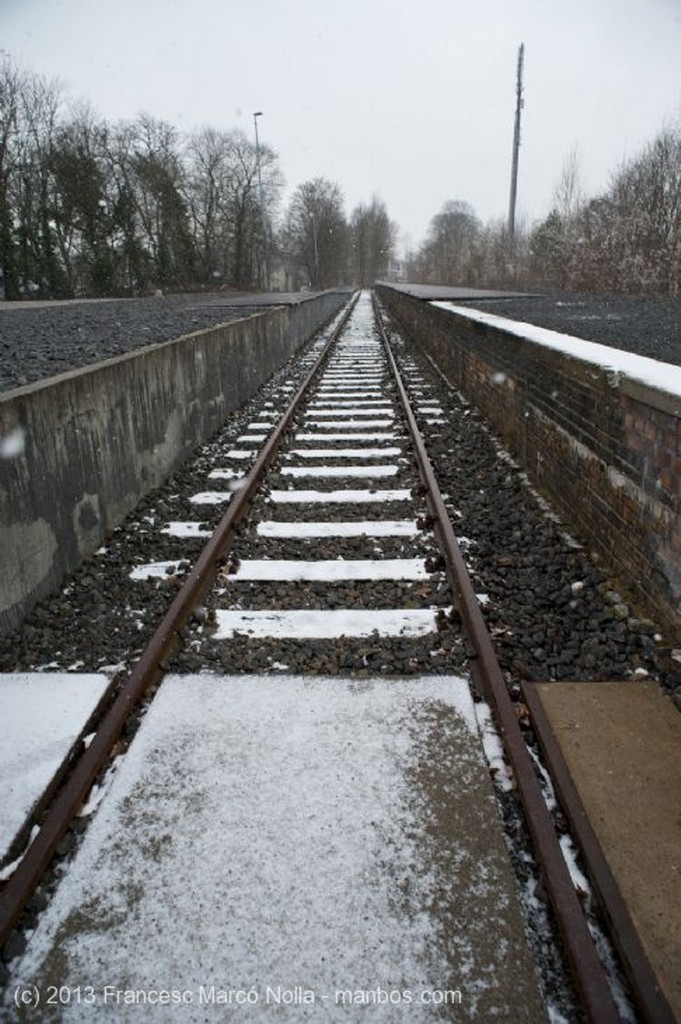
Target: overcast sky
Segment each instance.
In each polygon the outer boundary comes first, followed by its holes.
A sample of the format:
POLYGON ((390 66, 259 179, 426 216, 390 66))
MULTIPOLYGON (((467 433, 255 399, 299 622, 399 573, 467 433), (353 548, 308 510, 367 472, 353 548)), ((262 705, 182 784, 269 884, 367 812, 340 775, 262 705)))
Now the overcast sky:
POLYGON ((185 130, 206 125, 227 129, 239 126, 253 138, 253 112, 261 109, 260 137, 278 153, 289 196, 297 184, 321 175, 341 185, 348 211, 377 192, 413 246, 423 240, 430 219, 448 198, 468 201, 483 220, 507 216, 518 45, 525 42, 525 93, 519 187, 519 212, 531 221, 548 213, 552 192, 570 149, 578 147, 583 187, 592 194, 607 186, 609 176, 625 157, 635 155, 665 124, 681 119, 681 0, 308 0, 0 0, 0 46, 30 70, 61 78, 71 99, 87 99, 107 119, 127 119, 144 110, 185 130))

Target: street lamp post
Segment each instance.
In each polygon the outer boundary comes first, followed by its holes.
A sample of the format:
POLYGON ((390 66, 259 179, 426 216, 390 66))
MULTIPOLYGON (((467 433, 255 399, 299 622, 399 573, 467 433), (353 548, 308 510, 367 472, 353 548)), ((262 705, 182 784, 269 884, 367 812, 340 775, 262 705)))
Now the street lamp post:
POLYGON ((264 278, 264 286, 266 291, 269 291, 269 279, 267 255, 267 241, 266 222, 263 193, 258 127, 258 119, 263 113, 261 110, 253 114, 255 133, 257 171, 258 175, 259 203, 261 216, 262 234, 262 270, 264 278))
POLYGON ((313 242, 314 250, 315 272, 315 290, 319 291, 320 287, 319 251, 318 246, 317 224, 315 212, 311 212, 311 216, 313 229, 313 242))

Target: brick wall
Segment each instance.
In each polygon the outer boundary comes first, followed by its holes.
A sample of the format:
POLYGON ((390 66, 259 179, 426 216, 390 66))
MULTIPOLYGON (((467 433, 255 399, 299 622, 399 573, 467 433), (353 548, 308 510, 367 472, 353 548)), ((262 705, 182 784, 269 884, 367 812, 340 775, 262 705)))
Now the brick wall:
POLYGON ((536 488, 549 499, 568 527, 598 552, 635 605, 678 641, 681 630, 681 398, 499 329, 438 308, 386 286, 378 286, 379 296, 411 335, 434 359, 442 371, 489 420, 506 446, 522 464, 536 488))

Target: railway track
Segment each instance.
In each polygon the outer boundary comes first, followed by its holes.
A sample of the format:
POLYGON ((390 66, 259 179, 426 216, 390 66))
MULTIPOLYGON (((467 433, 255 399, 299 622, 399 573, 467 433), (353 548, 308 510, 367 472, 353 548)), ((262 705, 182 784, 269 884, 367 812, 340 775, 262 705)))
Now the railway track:
POLYGON ((190 496, 183 509, 228 509, 194 562, 186 546, 201 543, 208 530, 203 520, 178 516, 163 523, 169 557, 135 564, 127 572, 141 604, 172 580, 180 589, 124 684, 111 687, 107 710, 94 736, 47 811, 40 831, 0 895, 0 940, 5 943, 130 718, 153 693, 166 671, 349 673, 358 677, 469 673, 477 692, 492 706, 561 935, 587 1017, 600 1022, 621 1020, 572 880, 481 611, 484 598, 473 586, 419 428, 437 428, 447 414, 413 361, 403 355, 400 370, 385 334, 380 313, 363 293, 327 342, 311 351, 303 383, 284 382, 279 397, 291 400, 280 416, 274 403, 265 405, 207 473, 205 489, 190 496))

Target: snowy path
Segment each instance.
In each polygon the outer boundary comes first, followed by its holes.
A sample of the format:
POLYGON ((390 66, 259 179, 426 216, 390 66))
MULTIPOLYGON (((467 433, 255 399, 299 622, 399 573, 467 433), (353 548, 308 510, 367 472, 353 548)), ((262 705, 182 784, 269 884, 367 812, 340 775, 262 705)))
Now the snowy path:
POLYGON ((493 796, 466 681, 452 677, 356 681, 327 678, 203 676, 167 678, 96 815, 74 864, 44 916, 10 984, 90 987, 95 1004, 63 1007, 59 1020, 318 1022, 435 1022, 443 1019, 533 1022, 543 1020, 493 796), (178 993, 178 1003, 151 1007, 138 1001, 159 990, 178 993), (141 993, 126 1005, 126 990, 141 993))

